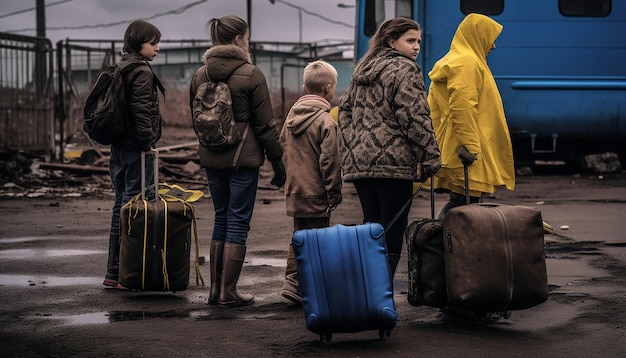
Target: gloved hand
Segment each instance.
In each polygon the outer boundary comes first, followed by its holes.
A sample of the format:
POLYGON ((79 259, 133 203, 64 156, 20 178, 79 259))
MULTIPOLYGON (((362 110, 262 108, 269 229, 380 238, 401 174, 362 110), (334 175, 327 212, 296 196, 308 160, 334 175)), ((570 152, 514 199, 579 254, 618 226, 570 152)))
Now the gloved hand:
POLYGON ((336 209, 336 208, 342 201, 342 196, 341 192, 328 192, 327 195, 329 206, 327 209, 327 213, 329 213, 336 209))
POLYGON ((276 161, 272 161, 271 163, 275 174, 273 179, 271 180, 271 184, 280 187, 284 186, 286 179, 286 173, 284 165, 281 159, 276 161))
POLYGON ((422 163, 418 163, 417 170, 417 181, 423 183, 436 173, 438 171, 433 171, 431 167, 429 166, 422 165, 422 163))
POLYGON ((470 153, 464 145, 460 145, 457 155, 461 160, 463 164, 468 166, 472 165, 475 160, 477 159, 476 154, 474 154, 470 153))

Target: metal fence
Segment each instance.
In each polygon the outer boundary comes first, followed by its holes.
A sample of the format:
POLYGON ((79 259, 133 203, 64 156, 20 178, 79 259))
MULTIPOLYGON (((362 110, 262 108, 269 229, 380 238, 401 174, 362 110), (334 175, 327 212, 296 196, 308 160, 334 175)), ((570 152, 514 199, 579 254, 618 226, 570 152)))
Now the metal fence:
POLYGON ((0 33, 0 149, 5 148, 20 150, 26 150, 49 156, 53 156, 55 146, 54 105, 54 53, 52 45, 48 39, 0 33))
MULTIPOLYGON (((52 159, 63 158, 64 148, 67 143, 83 142, 91 144, 82 129, 83 115, 83 104, 98 74, 105 66, 114 64, 120 59, 123 42, 119 40, 77 40, 69 39, 57 42, 55 50, 47 40, 30 37, 0 34, 2 55, 0 66, 0 80, 2 91, 0 113, 0 147, 15 149, 47 151, 52 159), (41 68, 41 54, 46 54, 45 71, 41 68), (57 77, 53 78, 55 66, 57 77)), ((336 65, 340 74, 338 93, 347 85, 351 72, 352 43, 334 43, 325 45, 293 43, 267 43, 251 43, 251 50, 256 65, 265 73, 271 93, 276 116, 283 119, 288 109, 301 93, 302 69, 313 59, 324 58, 336 65)), ((188 87, 194 72, 202 65, 201 56, 211 44, 205 40, 165 40, 160 43, 161 52, 150 64, 166 87, 166 99, 161 104, 161 111, 166 125, 190 124, 188 87)))

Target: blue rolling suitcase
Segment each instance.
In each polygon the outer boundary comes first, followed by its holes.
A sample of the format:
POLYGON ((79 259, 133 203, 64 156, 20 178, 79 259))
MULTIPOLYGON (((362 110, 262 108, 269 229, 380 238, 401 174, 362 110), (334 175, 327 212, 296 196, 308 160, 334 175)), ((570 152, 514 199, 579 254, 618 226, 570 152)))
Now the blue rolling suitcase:
POLYGON ((370 223, 361 225, 345 226, 340 224, 326 228, 297 230, 293 235, 292 241, 297 263, 297 270, 307 329, 320 335, 320 341, 331 341, 333 333, 349 333, 370 330, 379 330, 379 337, 389 336, 398 318, 393 297, 391 270, 386 257, 387 252, 383 227, 379 224, 370 223))

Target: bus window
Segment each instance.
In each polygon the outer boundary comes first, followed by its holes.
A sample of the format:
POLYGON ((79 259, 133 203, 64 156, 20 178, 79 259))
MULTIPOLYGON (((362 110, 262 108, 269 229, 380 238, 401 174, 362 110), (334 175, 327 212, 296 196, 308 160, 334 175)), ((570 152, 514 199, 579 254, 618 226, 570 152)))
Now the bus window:
POLYGON ((403 17, 412 18, 412 9, 414 0, 365 0, 365 12, 364 31, 365 35, 369 37, 373 36, 380 24, 389 19, 396 17, 403 17))
POLYGON ((499 15, 503 10, 504 4, 504 0, 461 0, 461 10, 463 14, 476 13, 487 15, 499 15))
POLYGON ((611 0, 559 0, 559 11, 562 15, 576 17, 603 17, 608 16, 611 11, 611 0))

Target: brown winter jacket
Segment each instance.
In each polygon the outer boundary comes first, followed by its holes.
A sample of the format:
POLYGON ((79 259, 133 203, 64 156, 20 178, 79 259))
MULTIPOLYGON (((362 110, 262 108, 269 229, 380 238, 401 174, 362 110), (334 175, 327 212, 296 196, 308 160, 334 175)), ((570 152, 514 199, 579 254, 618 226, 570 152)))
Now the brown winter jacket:
POLYGON ((305 95, 296 102, 288 114, 281 132, 280 141, 284 148, 283 161, 287 174, 285 187, 287 215, 302 218, 311 218, 330 217, 330 209, 335 207, 342 202, 341 190, 342 186, 341 172, 337 133, 337 127, 332 117, 328 112, 331 107, 330 103, 321 97, 313 95, 305 95))
POLYGON ((419 180, 417 172, 418 163, 421 163, 422 177, 432 175, 438 171, 441 166, 441 158, 430 116, 423 76, 417 63, 396 50, 388 48, 378 52, 372 60, 358 66, 346 91, 340 100, 338 124, 340 135, 343 177, 344 181, 351 181, 367 178, 388 178, 415 181, 419 180))
MULTIPOLYGON (((282 154, 282 149, 278 140, 279 131, 274 122, 273 113, 269 92, 264 75, 257 67, 251 64, 250 56, 246 51, 235 45, 215 45, 206 51, 203 57, 204 66, 198 69, 192 79, 190 86, 190 107, 197 89, 206 79, 205 66, 212 81, 223 81, 228 84, 232 97, 232 104, 235 120, 243 134, 245 123, 249 123, 249 129, 236 167, 258 168, 264 163, 265 154, 270 161, 280 161, 282 154)), ((202 167, 216 169, 224 169, 231 168, 236 148, 224 151, 212 151, 199 144, 200 163, 202 167)))

